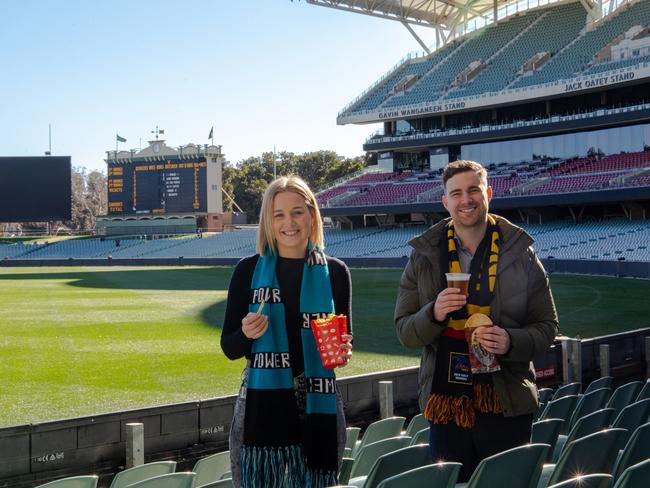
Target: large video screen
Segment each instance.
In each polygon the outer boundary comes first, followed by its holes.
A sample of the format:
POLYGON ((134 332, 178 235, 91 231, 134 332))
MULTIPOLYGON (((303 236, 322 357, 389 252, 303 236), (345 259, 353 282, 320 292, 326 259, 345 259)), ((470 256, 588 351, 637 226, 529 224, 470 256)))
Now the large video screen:
POLYGON ((60 220, 65 221, 71 219, 71 160, 70 156, 60 157, 51 157, 0 157, 0 222, 40 222, 60 220))
POLYGON ((108 164, 108 214, 163 214, 207 211, 207 197, 206 193, 207 177, 207 164, 205 160, 189 161, 173 159, 164 162, 112 163, 108 164))

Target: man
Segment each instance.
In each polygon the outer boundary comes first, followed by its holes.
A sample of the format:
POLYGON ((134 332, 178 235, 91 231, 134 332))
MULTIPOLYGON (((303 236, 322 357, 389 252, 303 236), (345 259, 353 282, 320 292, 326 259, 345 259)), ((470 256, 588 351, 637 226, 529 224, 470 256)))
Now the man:
POLYGON ((503 218, 487 213, 492 194, 485 168, 473 161, 455 161, 448 165, 443 174, 444 194, 441 201, 452 217, 436 224, 409 242, 413 250, 400 281, 395 313, 396 332, 402 344, 409 348, 423 348, 419 376, 419 404, 431 424, 430 443, 432 459, 463 462, 459 481, 467 481, 478 463, 487 456, 530 442, 533 414, 539 404, 532 359, 548 349, 558 331, 557 315, 545 270, 531 247, 533 240, 526 232, 503 218), (475 337, 483 352, 494 353, 501 369, 492 373, 471 374, 464 328, 466 319, 476 311, 488 315, 495 326, 478 328, 475 337), (468 297, 460 289, 447 287, 445 272, 463 272, 471 274, 468 297))

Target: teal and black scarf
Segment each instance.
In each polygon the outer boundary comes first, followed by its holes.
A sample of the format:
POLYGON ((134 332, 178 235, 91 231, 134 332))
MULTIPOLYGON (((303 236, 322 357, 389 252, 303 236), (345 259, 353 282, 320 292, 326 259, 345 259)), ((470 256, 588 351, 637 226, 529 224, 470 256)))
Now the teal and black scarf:
MULTIPOLYGON (((464 329, 467 318, 474 313, 481 313, 490 316, 490 306, 494 293, 499 255, 500 239, 499 231, 493 216, 488 214, 488 224, 485 236, 476 251, 470 265, 471 278, 469 285, 467 304, 461 309, 450 314, 447 325, 439 339, 431 394, 424 412, 425 417, 435 424, 445 424, 453 420, 459 427, 469 428, 474 425, 476 412, 489 413, 501 413, 501 408, 497 394, 493 386, 491 374, 472 375, 464 329)), ((442 255, 447 257, 446 264, 442 269, 457 273, 461 272, 453 221, 449 222, 442 255)))
POLYGON ((265 302, 263 313, 269 317, 269 327, 263 336, 253 342, 247 383, 244 438, 241 456, 243 488, 275 487, 318 488, 337 484, 337 466, 336 389, 334 371, 323 368, 309 320, 335 312, 326 256, 309 242, 307 257, 304 264, 300 291, 301 333, 306 391, 305 413, 299 410, 296 401, 284 307, 276 274, 277 257, 268 250, 259 258, 253 275, 249 310, 256 313, 260 303, 265 302))

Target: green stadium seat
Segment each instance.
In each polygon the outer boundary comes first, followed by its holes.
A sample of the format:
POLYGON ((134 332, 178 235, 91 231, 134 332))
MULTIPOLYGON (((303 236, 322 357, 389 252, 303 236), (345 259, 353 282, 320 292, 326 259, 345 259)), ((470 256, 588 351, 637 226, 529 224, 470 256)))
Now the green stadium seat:
POLYGON ((231 478, 228 478, 203 485, 196 487, 199 488, 234 488, 234 486, 233 482, 231 478))
POLYGON ((570 395, 580 395, 582 387, 581 383, 577 382, 573 382, 568 384, 560 386, 553 394, 553 401, 570 395))
POLYGON ((535 422, 532 425, 531 443, 538 444, 548 444, 550 447, 548 452, 546 461, 550 461, 564 421, 561 419, 551 419, 553 418, 535 422))
POLYGON ((650 421, 638 427, 630 437, 620 455, 612 472, 616 481, 626 469, 633 465, 641 462, 650 457, 650 421))
POLYGON ((639 381, 633 381, 616 388, 606 406, 608 408, 614 408, 618 413, 624 408, 634 402, 638 395, 643 385, 643 383, 639 381))
POLYGON ((472 474, 468 482, 458 485, 468 488, 492 488, 496 486, 502 486, 510 488, 535 488, 542 471, 543 465, 548 453, 550 446, 546 444, 528 444, 510 449, 483 459, 478 465, 472 474))
POLYGON ((204 457, 198 460, 194 465, 192 470, 196 475, 194 482, 194 487, 196 487, 222 479, 223 475, 230 471, 230 451, 226 451, 204 457))
POLYGON ((36 488, 96 488, 98 481, 98 476, 94 475, 89 476, 84 476, 70 477, 58 480, 41 485, 36 488))
POLYGON ((627 440, 641 424, 647 422, 650 417, 650 399, 647 399, 638 401, 626 407, 621 411, 612 424, 612 427, 617 428, 622 428, 628 430, 628 435, 625 440, 627 440))
POLYGON ((552 462, 556 463, 564 447, 573 441, 607 428, 611 423, 615 410, 611 409, 602 409, 580 418, 570 431, 568 435, 560 435, 557 440, 553 455, 552 462))
POLYGON ((361 447, 354 459, 350 474, 350 479, 361 476, 367 475, 375 462, 379 457, 390 452, 406 447, 410 441, 410 438, 406 436, 398 436, 367 444, 361 447))
POLYGON ((650 458, 649 458, 639 463, 631 466, 627 468, 616 482, 613 488, 647 488, 648 484, 648 480, 650 480, 650 458))
POLYGON ((438 488, 452 488, 455 486, 462 464, 455 462, 442 462, 419 467, 385 479, 378 485, 378 488, 403 488, 424 487, 426 486, 438 488))
POLYGON ((571 417, 569 425, 569 430, 573 428, 573 427, 579 419, 596 411, 604 408, 611 394, 611 390, 608 388, 601 388, 581 395, 571 417))
POLYGON ((339 483, 347 484, 350 478, 352 467, 354 463, 354 459, 350 457, 343 457, 342 460, 339 472, 339 483))
POLYGON ((538 390, 539 396, 539 402, 542 403, 546 403, 552 399, 553 394, 553 390, 550 388, 543 388, 538 390))
POLYGON ((566 445, 559 458, 557 464, 545 464, 539 481, 538 488, 543 488, 572 478, 579 474, 610 473, 618 452, 622 445, 622 440, 625 429, 608 429, 578 439, 566 445))
POLYGON ((127 469, 116 474, 111 483, 110 488, 125 488, 130 485, 146 479, 175 472, 176 466, 176 462, 172 461, 160 461, 137 466, 127 469))
POLYGON ((420 444, 399 449, 380 456, 373 465, 367 476, 361 476, 350 479, 348 484, 359 488, 375 488, 379 483, 385 479, 415 468, 430 464, 430 457, 429 446, 420 444))
POLYGON ((574 409, 577 404, 579 399, 579 395, 568 395, 555 400, 550 401, 546 406, 539 420, 544 420, 548 418, 558 418, 564 421, 561 427, 561 433, 566 433, 569 429, 568 424, 574 409))
POLYGON ((645 399, 650 398, 650 379, 648 379, 644 384, 635 401, 639 401, 645 399))
POLYGON ((428 444, 429 443, 430 431, 430 427, 425 428, 419 431, 411 438, 410 445, 424 444, 428 444))
POLYGON ((126 488, 192 488, 195 477, 195 473, 189 472, 181 472, 179 473, 171 473, 146 479, 127 486, 126 488))
POLYGON ((345 448, 353 449, 358 438, 360 432, 360 428, 356 427, 346 427, 346 441, 345 448))
POLYGON ((584 392, 585 395, 594 391, 603 388, 609 388, 611 389, 613 381, 613 377, 609 376, 605 376, 592 381, 587 387, 584 392))
POLYGON ((353 449, 353 457, 355 457, 362 447, 368 444, 381 440, 400 435, 404 426, 405 418, 398 416, 394 416, 371 423, 363 434, 362 440, 357 440, 353 449))
POLYGON ((429 421, 425 418, 423 414, 416 414, 411 420, 408 425, 406 431, 402 434, 412 437, 418 432, 424 429, 429 427, 429 421))
POLYGON ((578 476, 551 486, 550 488, 609 488, 612 482, 612 476, 608 474, 600 474, 593 474, 581 476, 578 476))

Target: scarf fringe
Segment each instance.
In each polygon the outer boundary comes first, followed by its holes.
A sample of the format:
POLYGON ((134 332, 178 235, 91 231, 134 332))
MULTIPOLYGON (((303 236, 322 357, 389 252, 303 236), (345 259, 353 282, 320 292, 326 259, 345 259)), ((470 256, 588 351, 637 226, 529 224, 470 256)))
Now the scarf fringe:
POLYGON ((491 383, 474 383, 473 388, 474 395, 473 402, 473 407, 481 413, 502 413, 502 408, 496 390, 491 383))
POLYGON ((475 413, 472 407, 470 398, 465 395, 458 397, 454 397, 449 395, 435 394, 431 394, 424 413, 425 418, 436 424, 445 424, 452 420, 460 427, 470 428, 474 425, 475 419, 475 413))
POLYGON ((273 447, 257 447, 243 446, 241 450, 241 488, 258 488, 266 486, 276 486, 286 488, 304 488, 305 466, 302 450, 299 446, 273 447))
POLYGON ((337 485, 338 481, 337 473, 335 471, 327 470, 317 470, 307 469, 305 476, 304 488, 322 488, 337 485))
POLYGON ((497 393, 492 384, 482 383, 473 384, 473 398, 471 399, 465 395, 458 397, 434 393, 430 397, 427 403, 424 413, 425 418, 435 424, 446 424, 453 420, 456 425, 465 428, 470 428, 474 426, 477 411, 481 413, 501 413, 502 410, 497 393))

